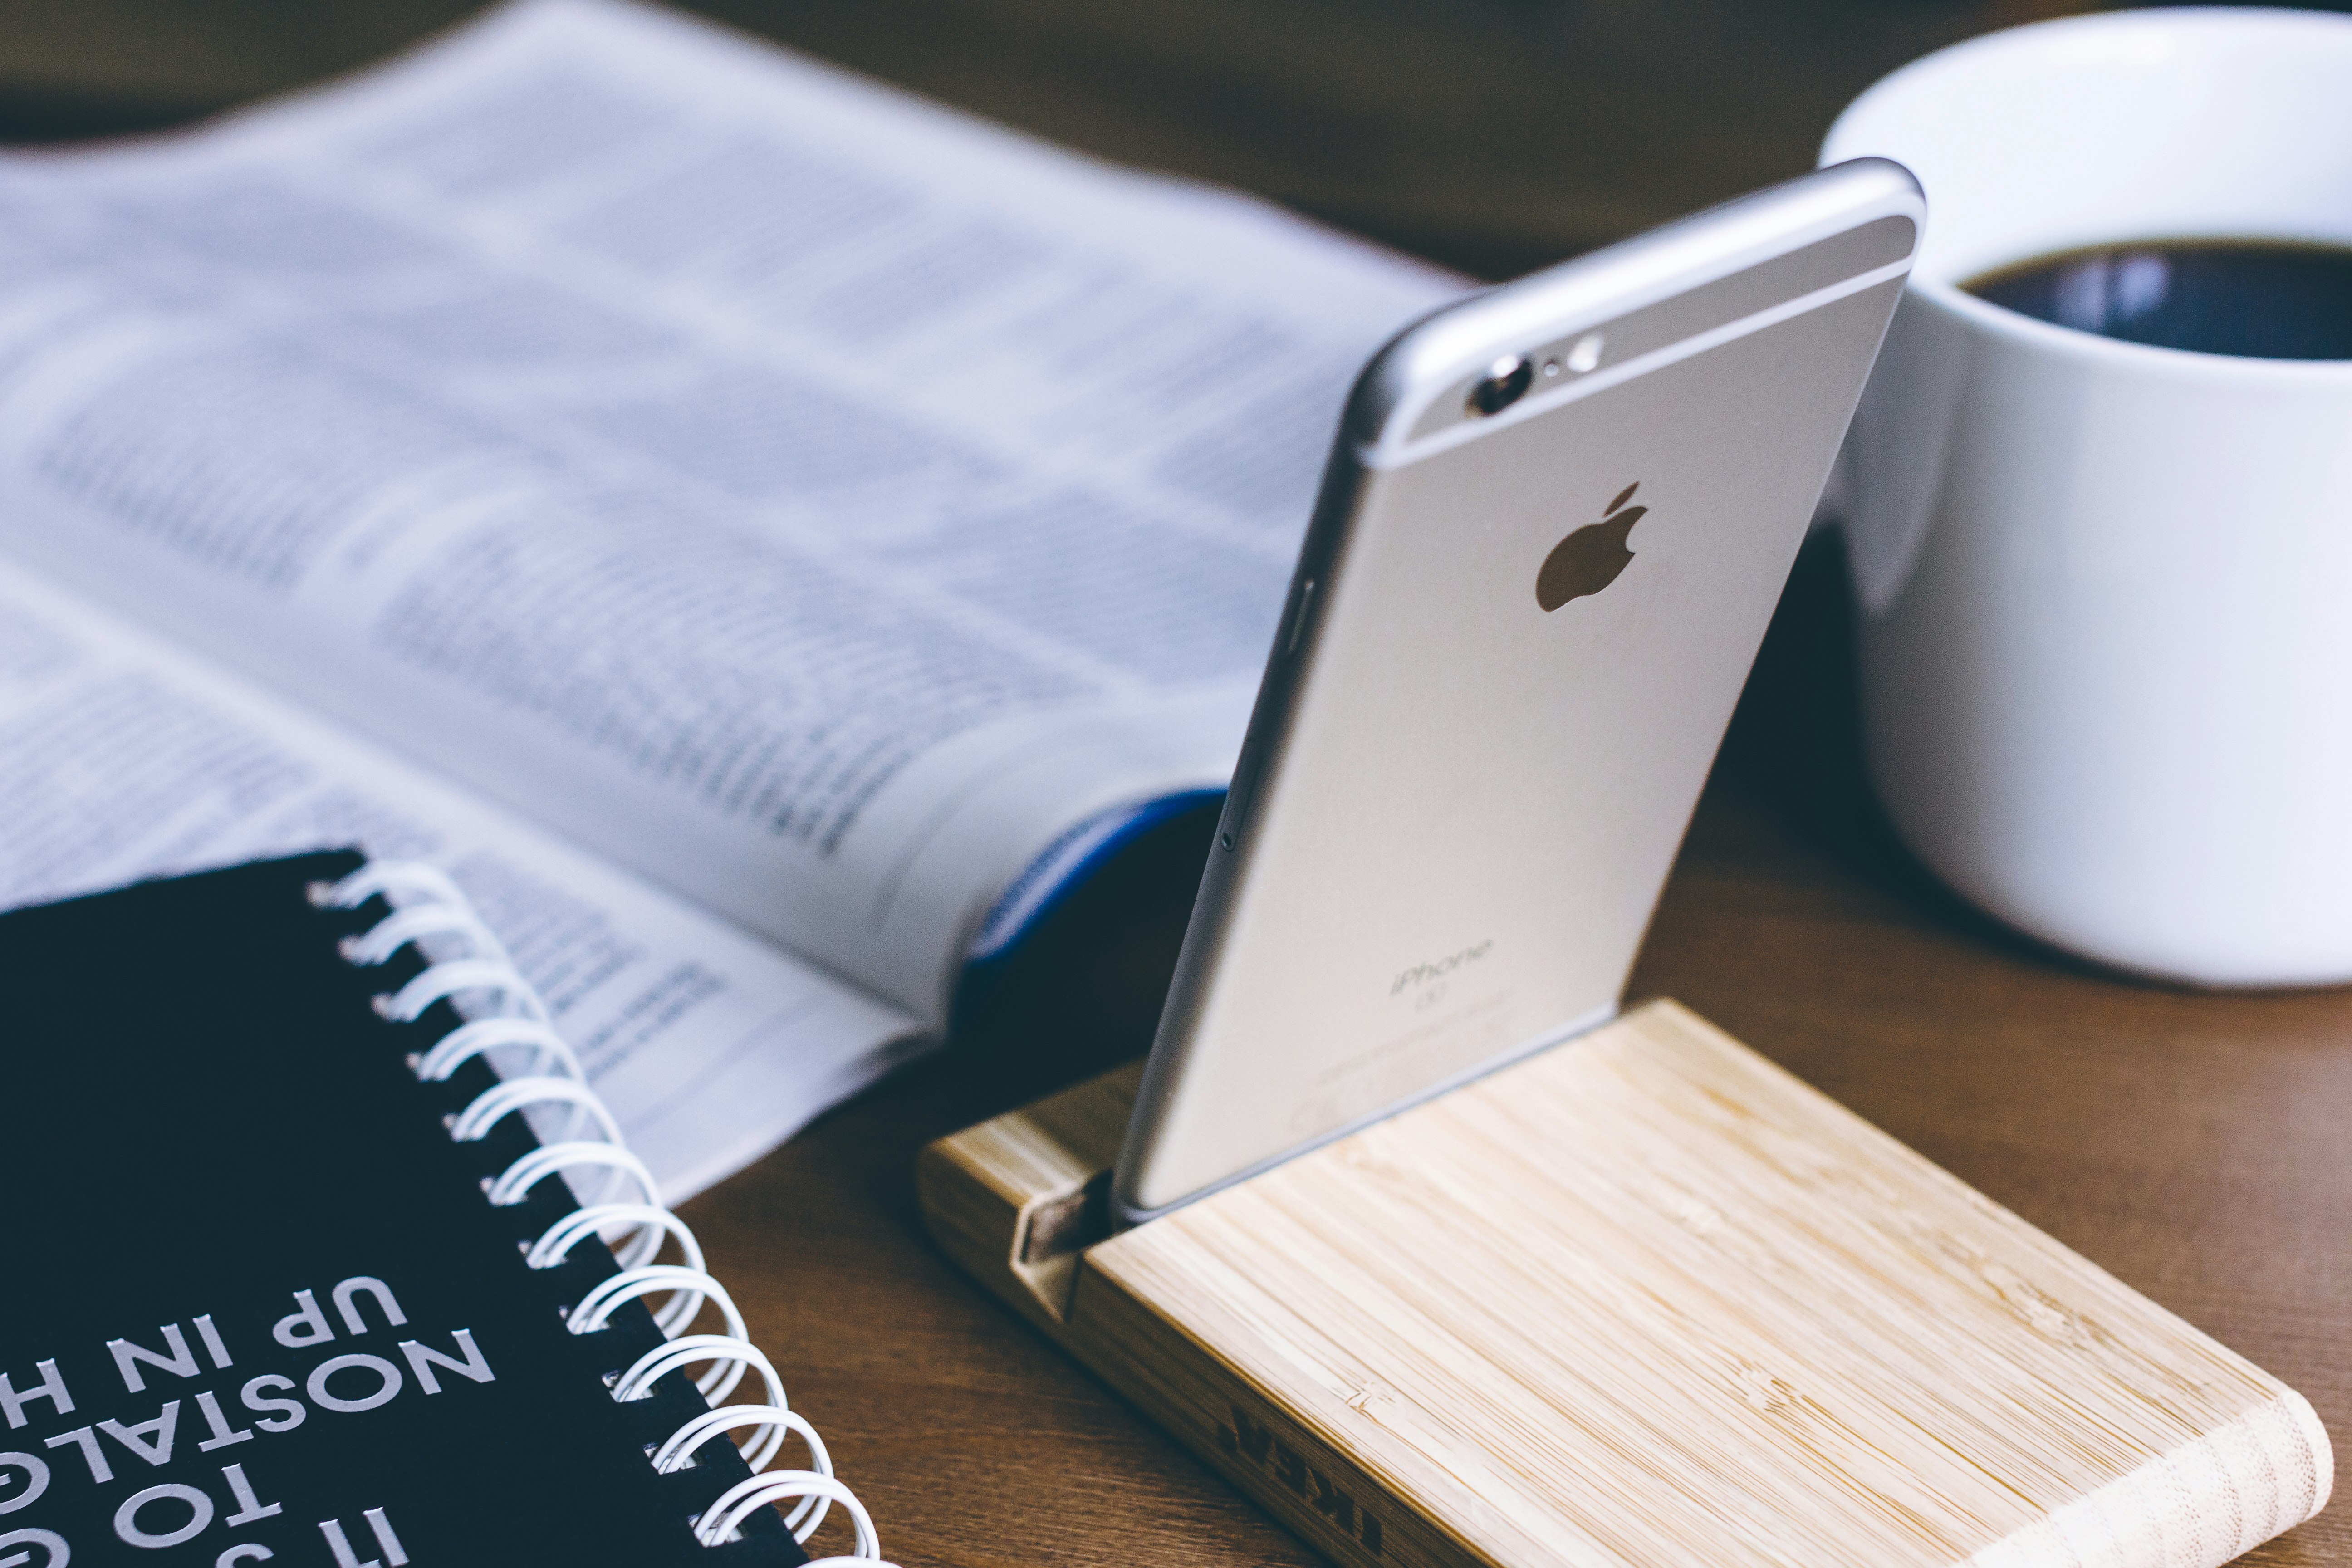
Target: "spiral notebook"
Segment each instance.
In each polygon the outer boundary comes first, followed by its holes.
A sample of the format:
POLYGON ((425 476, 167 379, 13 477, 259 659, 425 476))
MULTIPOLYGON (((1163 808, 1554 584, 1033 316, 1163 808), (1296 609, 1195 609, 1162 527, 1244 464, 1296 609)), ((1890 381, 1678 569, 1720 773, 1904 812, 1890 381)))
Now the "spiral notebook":
POLYGON ((432 869, 332 852, 244 866, 0 916, 0 1185, 7 1199, 0 1310, 0 1565, 25 1568, 279 1563, 331 1568, 797 1565, 814 1531, 878 1557, 872 1525, 729 1300, 582 1078, 545 1010, 453 886, 432 869))

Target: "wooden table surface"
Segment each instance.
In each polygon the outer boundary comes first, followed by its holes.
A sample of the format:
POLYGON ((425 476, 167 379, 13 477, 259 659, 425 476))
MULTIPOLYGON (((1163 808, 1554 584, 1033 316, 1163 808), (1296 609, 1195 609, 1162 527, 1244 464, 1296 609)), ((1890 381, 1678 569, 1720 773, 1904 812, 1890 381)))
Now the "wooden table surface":
MULTIPOLYGON (((2352 1405, 2352 992, 2205 996, 2098 974, 2016 938, 1956 903, 1901 853, 1867 797, 1856 752, 1843 564, 1831 540, 1802 559, 1663 902, 1632 989, 1680 999, 2302 1390, 2347 1452, 2352 1405)), ((717 0, 703 8, 841 61, 1105 154, 1230 182, 1466 269, 1503 276, 1802 168, 1836 108, 1880 73, 1938 43, 2074 6, 2051 0, 1175 0, 1144 8, 1058 0, 717 0)), ((1142 1048, 1206 834, 1198 822, 1176 826, 1064 911, 1034 956, 940 1056, 861 1098, 685 1210, 765 1346, 905 1565, 1312 1563, 1305 1549, 948 1266, 920 1234, 910 1174, 920 1144, 1142 1048)), ((463 1, 19 0, 0 21, 0 136, 76 136, 163 124, 352 65, 470 10, 463 1)), ((2341 1504, 2247 1562, 2352 1563, 2352 1510, 2341 1504)))

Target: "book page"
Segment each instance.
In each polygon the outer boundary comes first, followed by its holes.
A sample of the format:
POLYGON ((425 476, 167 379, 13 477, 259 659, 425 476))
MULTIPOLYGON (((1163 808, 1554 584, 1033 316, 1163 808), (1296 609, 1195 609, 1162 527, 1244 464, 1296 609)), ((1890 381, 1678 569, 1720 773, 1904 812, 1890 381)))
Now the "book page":
POLYGON ((733 1173, 906 1056, 918 1041, 914 1020, 520 824, 386 755, 329 731, 229 677, 207 670, 22 572, 0 563, 0 908, 48 900, 162 875, 323 847, 357 844, 377 857, 425 859, 450 872, 539 991, 635 1149, 675 1203, 733 1173))
POLYGON ((121 151, 8 159, 0 184, 0 545, 934 1021, 989 908, 1045 847, 1100 814, 1225 782, 1347 386, 1370 350, 1460 284, 1239 198, 1105 167, 696 24, 620 4, 532 0, 373 76, 190 135, 121 151))

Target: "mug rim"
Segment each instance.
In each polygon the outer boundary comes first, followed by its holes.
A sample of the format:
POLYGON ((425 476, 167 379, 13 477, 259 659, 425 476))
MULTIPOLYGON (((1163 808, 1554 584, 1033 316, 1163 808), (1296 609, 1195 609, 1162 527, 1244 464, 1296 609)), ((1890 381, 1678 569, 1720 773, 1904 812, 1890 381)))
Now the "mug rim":
MULTIPOLYGON (((2352 43, 2352 16, 2281 6, 2198 5, 2112 11, 2026 23, 1958 41, 1906 63, 1873 82, 1842 110, 1824 137, 1818 162, 1823 166, 1872 153, 1874 149, 1840 147, 1858 116, 1924 79, 1989 56, 2042 53, 2070 38, 2090 36, 2210 37, 2212 32, 2324 35, 2352 43)), ((1958 284, 1914 273, 1906 282, 1906 293, 1930 300, 1981 331, 2044 351, 2199 379, 2259 378, 2326 383, 2352 379, 2352 359, 2281 359, 2222 353, 2136 342, 2031 317, 1969 293, 1958 284)), ((1934 195, 1929 192, 1928 224, 1935 223, 1934 195)))

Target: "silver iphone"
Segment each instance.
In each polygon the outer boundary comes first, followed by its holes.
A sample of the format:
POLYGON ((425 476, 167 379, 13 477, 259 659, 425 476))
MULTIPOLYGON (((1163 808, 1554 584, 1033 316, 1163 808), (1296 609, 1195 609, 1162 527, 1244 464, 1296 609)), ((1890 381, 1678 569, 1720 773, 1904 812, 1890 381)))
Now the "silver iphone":
POLYGON ((1749 196, 1448 307, 1409 328, 1373 358, 1353 392, 1225 805, 1114 1183, 1118 1210, 1130 1223, 1186 1201, 1610 1017, 1897 299, 1926 216, 1919 186, 1899 164, 1862 159, 1749 196))

